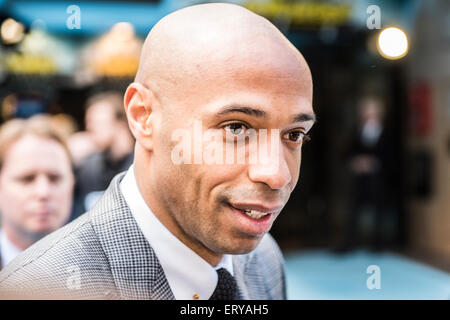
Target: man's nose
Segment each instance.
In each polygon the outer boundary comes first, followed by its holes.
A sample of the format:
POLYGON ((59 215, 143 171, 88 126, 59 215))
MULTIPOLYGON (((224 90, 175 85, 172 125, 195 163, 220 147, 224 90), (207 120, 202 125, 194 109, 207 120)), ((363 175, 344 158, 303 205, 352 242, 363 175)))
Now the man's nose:
POLYGON ((283 148, 280 146, 277 150, 272 152, 268 152, 267 156, 262 157, 258 157, 258 161, 254 164, 249 164, 249 178, 254 182, 259 182, 264 183, 272 189, 276 190, 281 189, 291 182, 292 178, 288 165, 286 161, 283 148))
POLYGON ((51 190, 51 182, 47 176, 45 175, 39 175, 36 179, 34 189, 36 196, 41 199, 46 199, 50 196, 51 190))

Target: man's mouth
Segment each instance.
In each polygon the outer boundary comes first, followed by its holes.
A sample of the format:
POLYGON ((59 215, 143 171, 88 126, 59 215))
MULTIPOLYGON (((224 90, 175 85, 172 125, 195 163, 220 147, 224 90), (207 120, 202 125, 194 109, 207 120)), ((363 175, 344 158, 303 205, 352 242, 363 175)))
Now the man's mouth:
POLYGON ((260 211, 254 210, 240 210, 245 214, 250 217, 254 219, 260 219, 265 216, 271 213, 265 213, 260 211))
POLYGON ((249 203, 228 203, 233 208, 254 219, 258 220, 272 214, 278 214, 281 210, 283 206, 281 205, 276 205, 249 203))
POLYGON ((283 206, 281 205, 265 205, 253 203, 229 203, 230 206, 235 209, 240 211, 244 214, 254 219, 260 219, 268 215, 280 212, 283 206))
POLYGON ((270 228, 277 215, 281 210, 283 206, 263 204, 261 202, 245 203, 232 203, 228 202, 228 206, 234 214, 233 218, 234 222, 241 232, 253 236, 259 236, 265 234, 270 228))

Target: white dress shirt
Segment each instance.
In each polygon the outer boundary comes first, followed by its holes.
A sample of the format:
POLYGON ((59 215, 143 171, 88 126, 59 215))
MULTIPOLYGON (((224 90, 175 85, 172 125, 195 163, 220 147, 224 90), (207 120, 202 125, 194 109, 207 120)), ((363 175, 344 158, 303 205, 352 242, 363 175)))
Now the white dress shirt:
POLYGON ((18 248, 7 238, 6 233, 2 230, 0 230, 0 250, 2 266, 0 266, 0 269, 4 267, 15 258, 18 254, 22 252, 23 251, 18 248))
POLYGON ((369 121, 364 124, 362 129, 361 136, 363 143, 368 146, 372 146, 376 144, 381 135, 383 129, 381 123, 378 121, 369 121))
POLYGON ((232 255, 225 255, 216 268, 212 266, 183 243, 164 226, 154 214, 144 200, 138 188, 134 172, 134 167, 131 166, 119 185, 126 202, 142 233, 153 249, 163 269, 171 289, 176 299, 192 300, 197 299, 205 300, 210 298, 214 291, 218 281, 217 269, 224 267, 233 275, 232 255))

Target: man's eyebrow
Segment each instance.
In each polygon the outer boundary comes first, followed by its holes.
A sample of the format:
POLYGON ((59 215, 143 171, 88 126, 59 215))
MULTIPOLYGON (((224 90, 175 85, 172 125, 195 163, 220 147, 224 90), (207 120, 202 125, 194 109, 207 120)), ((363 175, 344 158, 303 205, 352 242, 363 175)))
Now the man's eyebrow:
POLYGON ((220 115, 224 115, 232 113, 243 113, 247 115, 254 116, 260 118, 267 118, 267 114, 265 111, 251 107, 245 106, 235 105, 231 105, 223 108, 216 114, 220 115))
POLYGON ((317 118, 315 114, 313 113, 301 113, 296 115, 292 118, 294 120, 291 122, 302 122, 313 121, 314 123, 317 122, 317 118))
MULTIPOLYGON (((245 106, 239 105, 230 105, 225 107, 218 111, 217 115, 224 115, 232 113, 243 113, 247 115, 254 116, 260 118, 268 118, 266 111, 252 107, 245 106)), ((302 122, 313 121, 314 123, 318 120, 314 113, 301 113, 292 117, 292 122, 302 122)))

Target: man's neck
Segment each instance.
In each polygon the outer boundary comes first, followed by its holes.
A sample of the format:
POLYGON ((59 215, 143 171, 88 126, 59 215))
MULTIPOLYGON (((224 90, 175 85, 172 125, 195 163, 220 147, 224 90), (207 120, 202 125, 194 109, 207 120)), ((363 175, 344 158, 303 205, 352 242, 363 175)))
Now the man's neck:
POLYGON ((7 223, 4 223, 2 227, 2 231, 3 231, 10 242, 12 244, 19 249, 23 251, 33 244, 36 240, 29 237, 23 234, 23 232, 18 231, 7 223))

